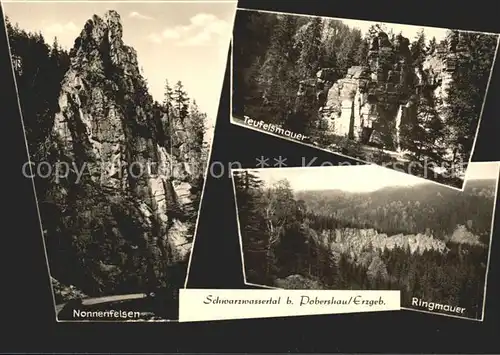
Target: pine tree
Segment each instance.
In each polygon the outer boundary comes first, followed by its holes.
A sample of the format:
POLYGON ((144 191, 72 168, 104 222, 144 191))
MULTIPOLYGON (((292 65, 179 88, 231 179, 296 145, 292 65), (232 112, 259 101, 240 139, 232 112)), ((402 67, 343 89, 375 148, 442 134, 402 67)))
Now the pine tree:
POLYGON ((438 46, 437 41, 435 37, 431 37, 433 38, 429 41, 428 47, 428 51, 427 52, 429 55, 433 55, 437 49, 438 46))
POLYGON ((319 62, 322 55, 321 39, 322 23, 321 17, 313 17, 307 25, 305 30, 298 40, 300 43, 300 52, 297 63, 296 68, 299 79, 308 79, 314 77, 319 68, 319 62))
POLYGON ((173 105, 174 98, 173 97, 173 90, 169 83, 168 79, 165 80, 164 93, 164 97, 163 104, 165 108, 166 111, 171 109, 173 105))
POLYGON ((197 152, 201 152, 204 140, 204 136, 206 128, 205 124, 206 122, 206 114, 199 111, 199 108, 195 100, 193 100, 190 106, 187 127, 192 137, 192 149, 197 152))
POLYGON ((337 53, 337 63, 340 73, 346 73, 349 68, 355 65, 363 64, 366 59, 367 53, 358 53, 358 52, 363 44, 361 33, 359 30, 355 29, 351 30, 348 27, 346 33, 342 40, 337 53), (365 59, 358 57, 361 55, 363 55, 365 59))
POLYGON ((367 32, 368 36, 373 38, 374 37, 378 36, 380 32, 383 32, 388 33, 386 24, 382 23, 377 23, 370 26, 367 32))
POLYGON ((263 226, 265 222, 262 213, 263 206, 261 201, 262 191, 262 182, 259 178, 256 172, 248 171, 233 171, 233 182, 235 190, 236 204, 245 260, 245 264, 247 275, 253 275, 250 282, 266 284, 268 280, 266 277, 266 252, 265 245, 266 235, 263 226))
POLYGON ((369 44, 367 39, 366 38, 362 38, 359 44, 359 46, 356 52, 355 56, 355 60, 357 64, 362 65, 366 65, 367 63, 368 54, 369 50, 369 44))
POLYGON ((163 130, 165 133, 165 142, 166 146, 170 148, 170 152, 172 156, 172 154, 174 131, 174 109, 173 107, 174 103, 173 94, 173 90, 170 85, 168 79, 166 79, 164 89, 164 98, 162 103, 162 107, 164 114, 162 120, 163 126, 163 130))
MULTIPOLYGON (((417 34, 416 38, 412 44, 411 43, 410 52, 412 57, 413 63, 413 67, 417 70, 419 74, 422 78, 422 81, 425 81, 425 75, 423 71, 422 65, 425 59, 427 54, 426 39, 425 33, 422 28, 417 34)), ((417 82, 416 84, 421 84, 417 82)))
POLYGON ((186 132, 186 123, 189 113, 189 98, 185 90, 181 81, 178 81, 171 91, 168 83, 166 83, 164 101, 166 105, 167 117, 166 124, 168 125, 167 132, 168 130, 170 155, 175 157, 178 153, 178 148, 185 143, 185 136, 184 132, 186 132))
POLYGON ((46 140, 52 128, 54 115, 58 109, 58 101, 61 81, 69 65, 69 59, 67 53, 59 48, 55 53, 46 43, 42 34, 23 31, 17 25, 12 26, 7 18, 6 24, 11 51, 13 64, 15 69, 17 86, 23 113, 23 120, 25 127, 25 132, 31 159, 35 161, 47 160, 47 153, 46 140))
POLYGON ((51 50, 51 57, 57 57, 59 53, 60 48, 57 37, 56 35, 53 40, 53 42, 51 50))
POLYGON ((329 68, 337 68, 337 58, 338 46, 341 41, 339 37, 340 30, 344 25, 341 21, 332 19, 324 19, 323 30, 324 35, 322 39, 322 47, 323 57, 320 62, 322 67, 329 68))
POLYGON ((206 147, 204 143, 206 115, 200 111, 194 99, 189 108, 189 114, 185 122, 186 129, 188 133, 187 135, 188 139, 188 147, 191 157, 191 166, 196 167, 197 174, 203 174, 206 162, 204 155, 206 147))
POLYGON ((268 237, 266 244, 266 254, 267 258, 266 265, 266 275, 269 275, 275 258, 274 252, 276 247, 279 243, 283 233, 287 225, 294 222, 293 216, 295 213, 295 202, 292 189, 288 180, 282 179, 266 189, 264 196, 264 215, 266 223, 266 233, 268 237))
POLYGON ((233 32, 233 62, 234 68, 246 68, 243 70, 234 70, 233 75, 233 114, 241 117, 245 114, 252 116, 252 107, 247 105, 246 102, 260 102, 262 93, 258 82, 262 66, 271 42, 273 28, 279 20, 277 14, 242 11, 237 12, 233 32), (252 46, 245 45, 252 42, 252 46))
POLYGON ((345 76, 350 66, 357 65, 364 65, 368 54, 368 44, 366 40, 362 38, 361 32, 355 28, 351 28, 339 20, 325 19, 324 32, 326 35, 321 46, 322 46, 324 55, 320 65, 323 67, 327 67, 336 69, 338 75, 341 77, 345 76))
POLYGON ((175 85, 172 96, 173 100, 173 105, 176 111, 177 118, 179 121, 179 123, 183 125, 185 120, 189 113, 189 98, 187 94, 181 81, 178 81, 175 85))

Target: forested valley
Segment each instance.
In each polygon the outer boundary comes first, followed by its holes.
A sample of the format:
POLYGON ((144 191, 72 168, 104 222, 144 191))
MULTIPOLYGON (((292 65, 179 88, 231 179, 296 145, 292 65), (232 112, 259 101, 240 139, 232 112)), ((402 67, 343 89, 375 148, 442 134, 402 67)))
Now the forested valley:
MULTIPOLYGON (((245 115, 253 119, 280 125, 308 137, 304 142, 371 162, 382 163, 390 161, 418 162, 429 161, 462 177, 463 167, 469 160, 495 55, 498 37, 494 35, 450 30, 444 39, 428 38, 423 28, 414 39, 392 30, 390 24, 374 23, 366 34, 337 19, 246 11, 238 11, 235 22, 233 64, 233 116, 241 118, 245 115), (373 149, 361 149, 367 145, 373 149), (399 155, 389 154, 397 151, 399 155)), ((437 176, 434 180, 445 181, 461 188, 462 181, 454 181, 448 177, 437 176)))
POLYGON ((316 191, 293 191, 286 178, 266 187, 260 179, 258 171, 234 171, 234 183, 246 277, 246 282, 283 288, 310 289, 394 289, 402 291, 402 306, 411 307, 411 296, 467 308, 467 317, 481 318, 484 288, 496 185, 496 180, 468 180, 464 193, 431 183, 424 183, 410 187, 397 186, 364 193, 355 193, 338 190, 316 191))

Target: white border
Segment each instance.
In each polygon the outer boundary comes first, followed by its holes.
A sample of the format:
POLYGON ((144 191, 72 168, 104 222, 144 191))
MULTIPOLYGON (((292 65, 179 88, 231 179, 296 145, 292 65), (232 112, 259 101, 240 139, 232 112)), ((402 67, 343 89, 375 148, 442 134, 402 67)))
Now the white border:
MULTIPOLYGON (((145 320, 134 320, 133 318, 120 320, 88 320, 84 319, 62 320, 58 319, 58 306, 55 300, 55 293, 50 270, 50 266, 45 239, 43 232, 43 225, 37 195, 34 179, 35 178, 31 177, 33 189, 45 256, 48 276, 50 285, 56 322, 65 323, 79 323, 83 322, 100 323, 122 323, 131 322, 135 323, 164 322, 178 322, 178 319, 168 320, 155 320, 151 321, 145 320)), ((12 52, 5 21, 6 13, 2 4, 3 2, 8 3, 94 3, 94 1, 64 0, 11 0, 3 1, 0 1, 0 7, 2 11, 4 23, 4 30, 6 37, 14 84, 17 96, 18 109, 20 114, 23 133, 30 171, 31 176, 34 176, 31 161, 31 157, 28 146, 21 102, 15 73, 12 61, 12 52)), ((202 189, 195 226, 193 234, 184 284, 185 289, 187 286, 189 274, 199 221, 203 198, 211 159, 211 155, 215 134, 215 127, 217 122, 218 110, 217 114, 213 121, 213 128, 208 151, 202 189)), ((163 4, 176 3, 205 3, 234 4, 232 25, 228 40, 226 60, 223 69, 224 74, 227 66, 227 55, 230 55, 229 50, 229 41, 232 37, 232 30, 234 23, 237 7, 237 0, 228 0, 224 1, 216 0, 204 0, 200 1, 194 0, 177 0, 143 1, 128 1, 119 0, 115 1, 98 1, 101 3, 159 3, 163 4)), ((222 77, 219 92, 222 92, 223 84, 223 78, 222 77)))
MULTIPOLYGON (((401 307, 402 310, 405 310, 429 314, 474 321, 479 322, 483 322, 485 317, 486 296, 487 292, 487 285, 493 239, 493 234, 495 227, 495 216, 498 193, 498 187, 500 180, 500 176, 496 177, 495 194, 490 232, 490 236, 487 259, 486 270, 484 277, 483 301, 481 318, 479 319, 458 316, 406 307, 401 307)), ((231 169, 231 176, 234 198, 239 240, 242 265, 242 273, 245 285, 260 287, 266 289, 272 289, 279 290, 281 288, 247 282, 243 244, 238 208, 238 203, 236 195, 236 187, 234 182, 233 171, 256 171, 270 169, 332 169, 342 167, 347 168, 351 166, 318 166, 316 167, 295 167, 273 168, 259 168, 231 169)), ((471 164, 497 164, 497 175, 500 174, 500 161, 496 161, 492 162, 474 162, 471 164)), ((383 167, 379 167, 378 168, 383 169, 383 167)), ((468 181, 466 177, 465 182, 468 181)), ((429 183, 433 183, 431 180, 429 183)))
MULTIPOLYGON (((231 52, 231 63, 230 78, 231 82, 230 109, 230 120, 231 124, 242 127, 272 136, 319 150, 367 164, 377 165, 389 169, 394 170, 394 169, 367 161, 313 145, 309 144, 260 129, 246 125, 237 121, 233 114, 233 106, 232 101, 233 91, 233 56, 231 52)), ((489 76, 484 95, 479 117, 477 123, 476 131, 467 166, 466 171, 472 160, 482 119, 484 109, 488 96, 490 84, 496 64, 498 52, 500 45, 500 33, 493 33, 459 29, 448 29, 464 32, 478 33, 497 36, 497 43, 489 76)), ((322 18, 326 19, 345 20, 345 18, 330 17, 304 14, 252 9, 244 8, 236 8, 236 14, 240 11, 244 11, 262 13, 288 15, 302 17, 322 18)), ((460 188, 435 181, 431 179, 416 175, 409 174, 426 181, 430 181, 458 191, 464 191, 466 177, 462 183, 462 187, 460 188)), ((426 28, 433 28, 446 29, 437 27, 403 24, 410 26, 418 26, 426 28)), ((388 24, 397 24, 395 23, 378 21, 379 23, 388 24)), ((374 22, 374 20, 365 20, 358 21, 374 22)), ((231 43, 233 47, 233 37, 231 37, 231 43)))

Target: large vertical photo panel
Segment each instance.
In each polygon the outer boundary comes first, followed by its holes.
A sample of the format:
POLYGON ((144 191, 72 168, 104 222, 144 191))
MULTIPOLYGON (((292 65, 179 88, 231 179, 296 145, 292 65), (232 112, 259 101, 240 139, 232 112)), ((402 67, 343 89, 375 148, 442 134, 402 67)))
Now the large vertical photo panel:
POLYGON ((178 290, 184 286, 198 215, 236 6, 232 3, 148 2, 47 2, 33 3, 10 2, 2 4, 29 158, 23 168, 24 177, 33 179, 54 299, 57 321, 162 321, 178 319, 178 290))
POLYGON ((500 166, 500 162, 470 163, 464 191, 459 191, 403 173, 373 165, 353 166, 284 168, 232 170, 245 278, 247 284, 286 289, 379 290, 401 290, 401 306, 406 309, 474 320, 483 321, 488 268, 500 166))
POLYGON ((468 165, 471 160, 482 117, 483 106, 495 98, 487 99, 488 88, 494 65, 498 46, 498 34, 414 25, 237 9, 233 37, 232 76, 232 123, 346 157, 399 170, 403 167, 407 173, 440 183, 458 190, 462 189, 468 165))

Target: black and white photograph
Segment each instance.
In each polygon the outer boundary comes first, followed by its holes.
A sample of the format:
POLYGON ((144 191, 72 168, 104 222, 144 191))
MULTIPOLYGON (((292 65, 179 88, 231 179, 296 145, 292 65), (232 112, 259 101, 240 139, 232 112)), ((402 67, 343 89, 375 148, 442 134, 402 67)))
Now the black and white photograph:
POLYGON ((466 173, 473 153, 498 47, 498 34, 414 25, 237 9, 233 34, 231 123, 366 163, 372 163, 389 168, 399 167, 411 174, 459 190, 463 190, 466 173))
POLYGON ((178 319, 178 291, 185 284, 203 191, 219 100, 228 54, 236 4, 229 2, 212 3, 192 2, 53 2, 6 2, 2 4, 29 160, 23 166, 24 177, 32 179, 40 221, 40 236, 44 243, 57 321, 169 321, 178 319))
POLYGON ((500 166, 500 162, 474 162, 469 165, 464 191, 459 191, 404 173, 373 165, 247 169, 237 169, 232 171, 244 275, 246 284, 281 289, 353 290, 401 290, 401 308, 411 310, 479 321, 483 321, 488 268, 500 166))

